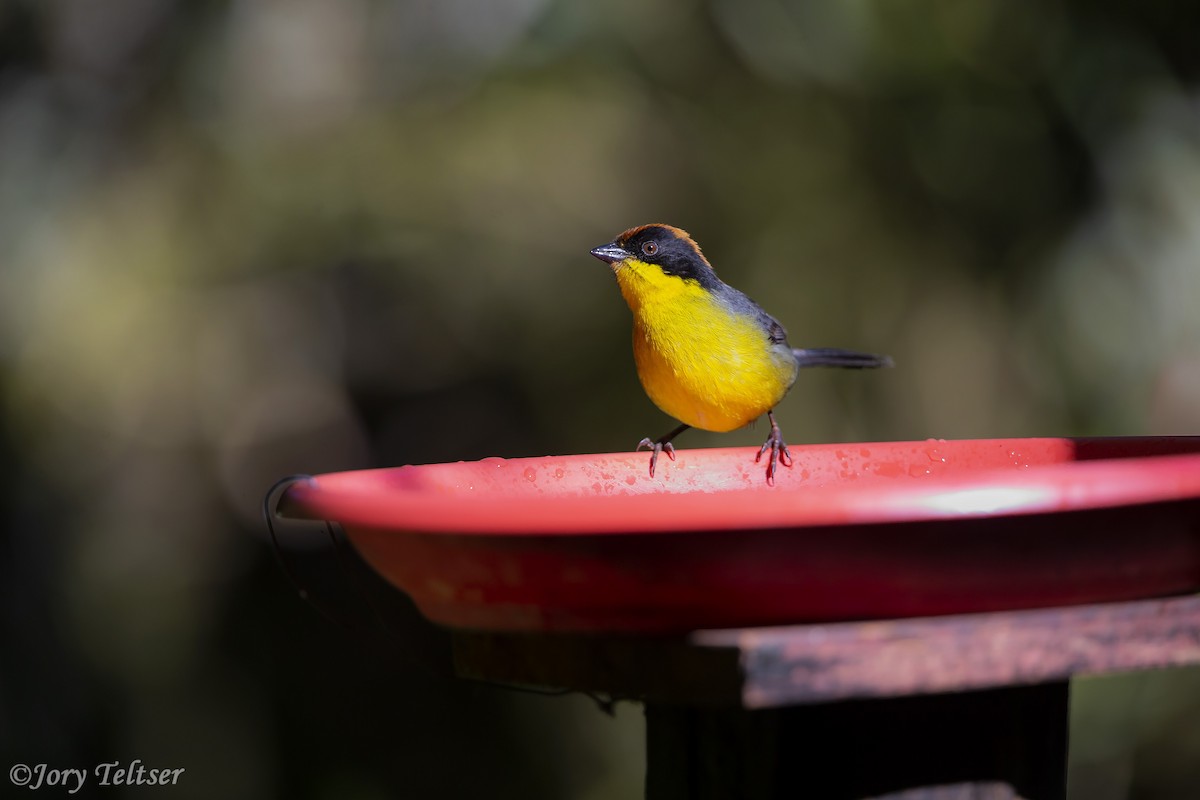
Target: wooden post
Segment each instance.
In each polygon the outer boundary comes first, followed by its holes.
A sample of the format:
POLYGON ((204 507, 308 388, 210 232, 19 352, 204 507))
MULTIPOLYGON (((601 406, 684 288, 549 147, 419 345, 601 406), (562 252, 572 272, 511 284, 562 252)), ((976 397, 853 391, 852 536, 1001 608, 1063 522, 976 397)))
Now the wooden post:
POLYGON ((915 800, 1010 800, 1061 800, 1065 797, 1068 712, 1068 687, 1066 681, 1041 685, 949 694, 865 700, 758 710, 701 708, 648 703, 646 800, 817 798, 824 800, 864 800, 868 798, 915 800))

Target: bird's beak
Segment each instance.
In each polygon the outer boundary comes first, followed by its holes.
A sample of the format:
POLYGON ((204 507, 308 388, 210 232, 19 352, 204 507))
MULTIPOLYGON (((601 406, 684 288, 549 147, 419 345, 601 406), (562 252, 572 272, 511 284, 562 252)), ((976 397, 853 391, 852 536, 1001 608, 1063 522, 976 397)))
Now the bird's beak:
POLYGON ((632 254, 615 243, 610 243, 592 249, 590 252, 596 258, 607 263, 614 263, 630 258, 632 254))

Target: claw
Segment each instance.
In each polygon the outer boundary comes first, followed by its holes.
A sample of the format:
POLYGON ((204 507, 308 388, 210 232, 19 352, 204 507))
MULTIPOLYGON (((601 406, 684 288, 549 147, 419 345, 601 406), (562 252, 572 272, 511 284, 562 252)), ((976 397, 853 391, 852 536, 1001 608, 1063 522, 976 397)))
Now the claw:
POLYGON ((651 450, 651 457, 649 467, 649 473, 650 477, 654 477, 657 460, 660 452, 665 452, 671 461, 675 461, 675 452, 673 444, 669 441, 658 441, 652 440, 647 437, 640 441, 637 446, 635 452, 645 449, 651 450))
POLYGON ((780 462, 785 466, 791 468, 793 460, 787 447, 782 437, 781 431, 770 410, 768 415, 771 427, 770 433, 755 458, 756 464, 760 461, 763 455, 770 451, 770 456, 767 463, 766 476, 767 483, 771 486, 775 486, 775 475, 777 471, 777 466, 780 462))

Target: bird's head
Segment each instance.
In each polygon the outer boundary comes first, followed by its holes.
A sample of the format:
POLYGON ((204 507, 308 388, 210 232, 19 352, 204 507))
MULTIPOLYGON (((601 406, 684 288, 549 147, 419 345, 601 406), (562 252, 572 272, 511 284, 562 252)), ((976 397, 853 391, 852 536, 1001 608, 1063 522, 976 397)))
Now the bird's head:
POLYGON ((698 283, 705 288, 712 288, 719 284, 714 271, 694 240, 684 230, 663 224, 649 224, 627 230, 611 242, 590 250, 592 255, 610 265, 619 277, 624 269, 645 275, 646 270, 657 270, 660 274, 698 283))

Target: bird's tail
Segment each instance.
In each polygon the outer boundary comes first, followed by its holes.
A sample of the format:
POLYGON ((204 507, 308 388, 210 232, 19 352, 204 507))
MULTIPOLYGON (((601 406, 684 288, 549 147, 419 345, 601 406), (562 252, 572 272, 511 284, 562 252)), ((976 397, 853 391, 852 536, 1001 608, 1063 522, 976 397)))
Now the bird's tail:
POLYGON ((854 369, 881 368, 894 366, 891 357, 835 348, 793 348, 793 352, 800 367, 834 367, 854 369))

